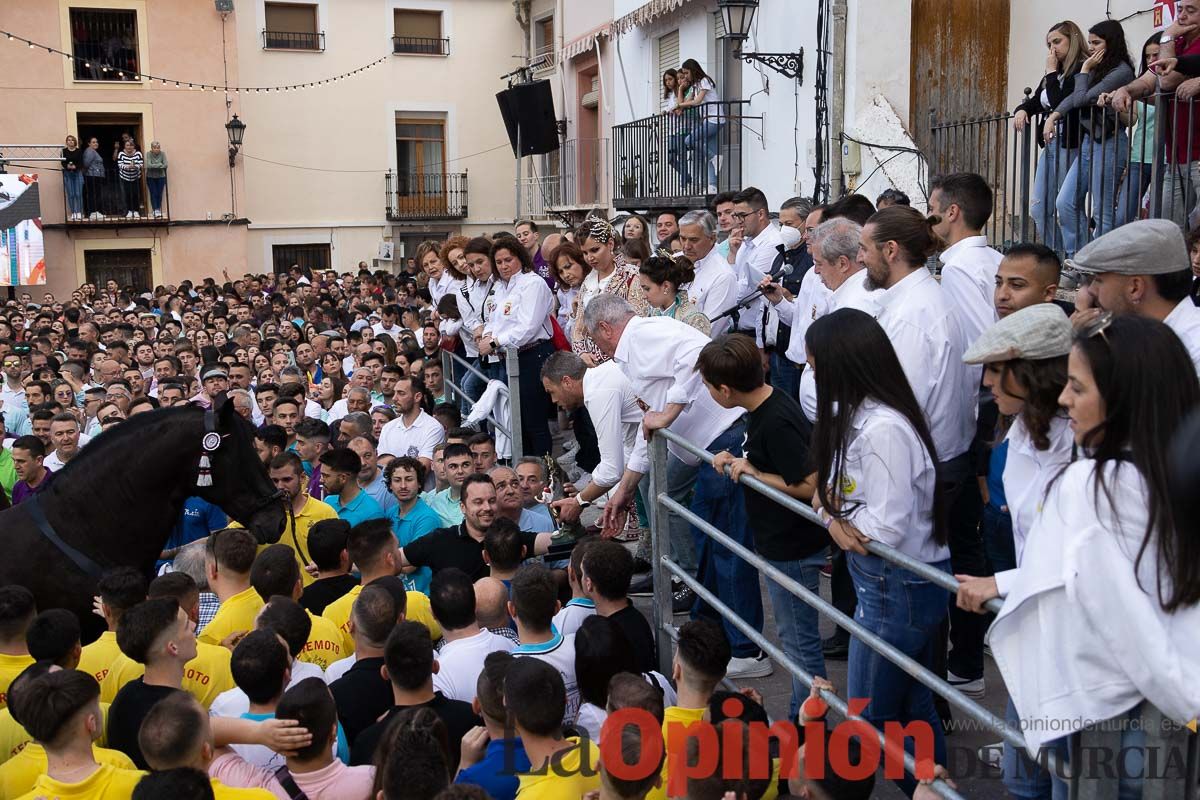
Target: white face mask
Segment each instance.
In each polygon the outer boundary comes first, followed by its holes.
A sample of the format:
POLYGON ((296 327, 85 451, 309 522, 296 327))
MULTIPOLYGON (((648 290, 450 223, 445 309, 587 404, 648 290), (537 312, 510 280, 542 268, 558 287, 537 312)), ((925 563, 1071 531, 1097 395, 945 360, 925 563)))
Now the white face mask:
POLYGON ((781 224, 779 230, 782 241, 786 249, 790 250, 799 246, 802 240, 802 235, 800 231, 795 228, 781 224))

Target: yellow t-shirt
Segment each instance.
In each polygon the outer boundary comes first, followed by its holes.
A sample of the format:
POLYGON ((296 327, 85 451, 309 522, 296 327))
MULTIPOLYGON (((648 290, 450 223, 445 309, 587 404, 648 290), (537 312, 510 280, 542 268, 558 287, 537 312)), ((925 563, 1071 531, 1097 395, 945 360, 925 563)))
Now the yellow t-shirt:
POLYGON ((223 646, 197 641, 197 656, 186 664, 182 685, 183 689, 193 696, 207 710, 219 694, 235 687, 230 667, 232 652, 223 646))
POLYGON ((53 779, 43 774, 36 781, 31 791, 24 795, 20 796, 18 800, 35 800, 40 797, 51 798, 58 800, 128 800, 141 779, 146 773, 130 769, 119 768, 108 764, 102 764, 99 769, 83 781, 76 783, 64 783, 53 779))
MULTIPOLYGON (((278 543, 288 545, 295 553, 297 541, 304 556, 297 553, 297 562, 300 566, 303 585, 307 586, 315 580, 304 568, 306 563, 304 557, 311 557, 307 543, 310 528, 315 523, 322 520, 338 518, 336 512, 327 504, 309 496, 300 512, 295 514, 295 542, 293 542, 291 520, 286 518, 284 530, 278 543)), ((257 552, 261 552, 270 545, 260 545, 257 552)), ((232 522, 230 527, 243 527, 240 523, 232 522)))
POLYGON ((30 655, 14 655, 0 654, 0 708, 6 707, 7 701, 7 691, 9 686, 16 677, 35 661, 30 655))
POLYGON ((144 674, 144 666, 132 660, 122 653, 117 644, 115 632, 106 631, 94 642, 83 648, 78 669, 93 675, 101 687, 100 700, 104 703, 111 703, 121 688, 130 681, 144 674))
POLYGON ((255 620, 264 603, 252 586, 222 602, 216 615, 203 629, 199 637, 201 642, 219 646, 231 633, 254 630, 255 620))
MULTIPOLYGON (((0 766, 15 757, 31 742, 32 738, 23 727, 13 718, 9 709, 0 710, 0 766)), ((102 749, 106 743, 107 715, 111 704, 101 701, 100 706, 102 714, 103 725, 100 738, 95 742, 102 749)), ((0 798, 12 796, 0 791, 0 798)))
POLYGON ((246 788, 230 787, 223 784, 215 778, 211 778, 211 783, 215 800, 275 800, 275 795, 263 788, 246 788))
POLYGON ((308 640, 298 657, 300 661, 314 664, 325 670, 334 662, 340 660, 350 654, 344 650, 342 635, 337 625, 325 617, 314 616, 311 612, 307 612, 312 622, 312 626, 308 640))
MULTIPOLYGON (((32 741, 16 755, 0 766, 0 798, 15 798, 33 790, 40 776, 44 774, 48 767, 48 760, 43 746, 32 741)), ((122 752, 93 745, 93 756, 100 765, 107 765, 122 770, 136 770, 135 766, 131 759, 122 752)))
POLYGON ((565 741, 576 745, 569 750, 554 757, 555 768, 545 770, 543 774, 520 774, 517 797, 521 800, 559 800, 579 797, 588 792, 600 788, 600 751, 596 744, 587 739, 571 737, 565 741), (586 749, 586 763, 583 762, 586 749))
MULTIPOLYGON (((646 800, 665 800, 669 783, 668 768, 672 744, 668 725, 673 722, 685 726, 701 721, 706 710, 702 708, 697 709, 672 706, 664 710, 663 736, 667 754, 663 765, 661 785, 651 790, 647 795, 646 800)), ((772 759, 772 780, 760 800, 777 800, 781 765, 780 759, 772 759)), ((676 734, 684 736, 676 746, 686 747, 686 734, 676 734)))
MULTIPOLYGON (((345 656, 353 655, 355 647, 349 630, 349 622, 353 604, 362 590, 362 585, 354 587, 346 594, 326 607, 322 616, 338 627, 342 637, 342 650, 345 656)), ((423 593, 415 591, 407 591, 405 619, 423 624, 430 632, 431 637, 435 642, 441 638, 442 632, 440 626, 433 616, 429 599, 423 593)))

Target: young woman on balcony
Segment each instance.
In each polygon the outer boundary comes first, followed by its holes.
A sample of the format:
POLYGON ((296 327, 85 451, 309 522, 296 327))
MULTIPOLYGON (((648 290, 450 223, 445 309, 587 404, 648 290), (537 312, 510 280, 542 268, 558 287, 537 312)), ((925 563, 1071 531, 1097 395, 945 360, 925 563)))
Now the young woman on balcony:
POLYGON ((1055 24, 1046 35, 1047 52, 1046 72, 1034 93, 1017 108, 1013 120, 1013 128, 1020 133, 1033 121, 1040 146, 1045 147, 1036 167, 1030 212, 1042 242, 1055 249, 1061 248, 1061 231, 1056 221, 1054 202, 1077 153, 1079 136, 1078 108, 1067 112, 1062 135, 1048 141, 1043 135, 1044 116, 1058 107, 1067 96, 1069 82, 1078 71, 1087 53, 1086 41, 1078 25, 1069 20, 1055 24))
MULTIPOLYGON (((1117 207, 1117 226, 1123 225, 1132 220, 1139 218, 1144 196, 1152 179, 1155 156, 1158 146, 1154 98, 1150 97, 1135 105, 1139 119, 1137 129, 1131 134, 1130 157, 1128 167, 1123 175, 1117 207)), ((1142 75, 1157 58, 1160 51, 1160 33, 1154 32, 1143 45, 1138 75, 1142 75)))
POLYGON ((706 104, 720 103, 720 97, 713 81, 694 59, 687 59, 679 70, 680 78, 685 81, 688 88, 687 96, 678 103, 674 113, 683 113, 685 121, 685 129, 682 141, 683 149, 682 158, 677 158, 679 171, 685 189, 691 181, 688 152, 695 152, 694 165, 707 172, 707 194, 717 193, 718 151, 718 140, 723 118, 717 106, 702 107, 706 104))
POLYGON ((1060 130, 1059 122, 1072 110, 1079 110, 1080 141, 1078 156, 1067 173, 1056 202, 1065 253, 1070 257, 1093 236, 1100 236, 1115 228, 1116 197, 1118 183, 1129 157, 1129 139, 1117 113, 1110 108, 1096 106, 1099 95, 1115 91, 1133 80, 1134 75, 1122 25, 1114 20, 1105 20, 1089 28, 1089 44, 1091 52, 1073 79, 1071 94, 1046 117, 1043 134, 1047 140, 1053 140, 1060 130), (1085 208, 1085 199, 1090 193, 1091 213, 1085 208))
POLYGON ((106 170, 103 157, 98 153, 99 143, 97 137, 91 137, 88 142, 88 146, 83 155, 85 194, 84 192, 85 211, 89 220, 99 220, 104 216, 103 203, 106 170))
POLYGON ((167 180, 167 158, 158 141, 153 141, 145 162, 146 180, 149 192, 153 218, 163 218, 162 202, 167 180))
POLYGON ((137 149, 133 139, 125 140, 123 151, 117 157, 117 165, 124 205, 127 219, 140 219, 141 197, 141 181, 143 176, 144 164, 143 156, 137 149))
POLYGON ((675 109, 679 101, 679 90, 678 73, 676 69, 672 68, 664 72, 662 78, 663 94, 662 96, 665 103, 663 110, 664 113, 669 113, 675 109))
POLYGON ((84 151, 80 149, 77 138, 69 134, 65 140, 65 145, 62 151, 62 164, 64 184, 68 213, 68 221, 82 221, 83 215, 84 151))

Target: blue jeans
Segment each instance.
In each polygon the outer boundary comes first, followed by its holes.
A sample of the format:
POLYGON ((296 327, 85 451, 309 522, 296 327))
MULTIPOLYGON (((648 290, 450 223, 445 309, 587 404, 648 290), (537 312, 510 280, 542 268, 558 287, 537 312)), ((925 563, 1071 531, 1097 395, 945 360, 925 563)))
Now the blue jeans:
POLYGON ((1056 137, 1044 150, 1036 168, 1030 206, 1030 213, 1040 240, 1047 246, 1057 250, 1062 245, 1062 232, 1057 221, 1053 199, 1057 197, 1069 169, 1072 165, 1078 150, 1060 147, 1061 137, 1056 137))
MULTIPOLYGON (((698 576, 703 586, 757 631, 762 631, 764 619, 757 569, 698 531, 693 530, 697 545, 698 576)), ((707 465, 701 465, 698 470, 691 510, 747 549, 754 550, 753 538, 748 525, 742 488, 707 465)), ((744 420, 739 420, 713 441, 706 449, 711 453, 727 451, 736 457, 742 457, 747 425, 744 420)), ((751 657, 759 654, 760 648, 729 622, 721 620, 731 644, 733 657, 751 657)), ((719 615, 698 599, 691 616, 703 615, 715 619, 719 615)))
POLYGON ((1056 201, 1063 237, 1063 246, 1068 257, 1072 256, 1094 236, 1099 237, 1112 230, 1115 225, 1115 203, 1120 176, 1129 157, 1129 144, 1127 134, 1119 128, 1115 133, 1102 142, 1096 140, 1086 131, 1082 134, 1078 157, 1068 170, 1056 201), (1085 208, 1085 197, 1090 193, 1092 206, 1090 217, 1085 208), (1089 231, 1089 220, 1096 222, 1094 232, 1089 231))
MULTIPOLYGON (((1150 765, 1146 764, 1145 739, 1145 730, 1128 728, 1128 721, 1138 716, 1137 707, 1114 719, 1127 721, 1127 726, 1122 730, 1118 755, 1120 765, 1114 757, 1111 764, 1097 765, 1101 769, 1117 770, 1119 800, 1139 800, 1143 797, 1142 788, 1147 769, 1151 769, 1151 775, 1161 775, 1166 767, 1161 763, 1155 764, 1159 759, 1151 760, 1150 765)), ((1048 747, 1056 750, 1060 759, 1065 758, 1069 763, 1074 754, 1075 746, 1070 736, 1050 743, 1048 747)), ((1050 776, 1053 800, 1067 800, 1069 793, 1069 785, 1052 770, 1050 776)), ((1083 768, 1087 770, 1089 759, 1085 757, 1083 768)), ((1165 760, 1165 753, 1160 753, 1161 760, 1165 760)))
POLYGON ((1117 227, 1139 218, 1143 198, 1153 177, 1154 164, 1150 162, 1130 162, 1121 186, 1117 206, 1117 227))
POLYGON ((771 352, 769 357, 770 369, 770 384, 794 399, 798 398, 798 392, 800 380, 800 369, 777 349, 771 352))
MULTIPOLYGON (((946 618, 949 593, 936 585, 877 556, 847 552, 848 564, 858 598, 855 622, 926 667, 933 668, 938 629, 946 618)), ((945 764, 946 751, 942 724, 934 705, 933 692, 852 635, 850 645, 846 697, 869 699, 862 716, 878 728, 888 721, 897 721, 904 725, 914 722, 926 722, 933 732, 936 763, 945 764)), ((907 775, 898 785, 910 796, 915 788, 916 780, 907 775)), ((949 574, 949 559, 930 565, 949 574)), ((913 742, 910 737, 905 743, 906 751, 913 753, 913 742)))
MULTIPOLYGON (((1025 748, 1016 748, 1005 742, 1001 761, 1002 779, 1005 787, 1011 795, 1019 800, 1051 800, 1051 775, 1039 763, 1030 758, 1025 748)), ((1010 728, 1020 730, 1020 718, 1010 698, 1007 702, 1005 718, 1010 728)))
POLYGON ((163 194, 165 189, 167 180, 165 176, 163 177, 148 177, 146 179, 149 192, 152 211, 159 211, 162 207, 163 194))
POLYGON ((686 156, 688 132, 686 129, 667 134, 667 158, 668 164, 678 172, 681 187, 687 187, 690 183, 691 178, 686 156))
MULTIPOLYGON (((827 677, 819 628, 819 616, 817 610, 774 581, 769 578, 765 582, 774 613, 777 631, 786 655, 814 676, 827 677)), ((814 593, 819 594, 820 569, 826 564, 825 549, 804 559, 788 561, 768 560, 771 565, 814 593)), ((808 690, 797 678, 793 677, 789 720, 796 720, 801 702, 808 696, 808 690)))
POLYGON ((982 536, 986 552, 993 574, 999 572, 1016 568, 1015 546, 1012 527, 1012 519, 1010 514, 993 505, 989 504, 984 506, 981 528, 982 536))
POLYGON ((83 174, 78 171, 63 171, 64 186, 69 214, 83 214, 83 185, 84 181, 83 174))
MULTIPOLYGON (((699 123, 695 130, 688 134, 684 140, 685 150, 695 152, 695 163, 706 172, 708 186, 717 186, 717 170, 713 160, 718 151, 718 140, 721 124, 713 120, 706 120, 699 123)), ((685 166, 684 175, 687 171, 685 166)))
MULTIPOLYGON (((670 514, 669 519, 669 542, 672 559, 691 575, 697 575, 697 535, 688 522, 676 514, 670 514)), ((667 469, 667 493, 673 500, 691 509, 693 492, 700 469, 708 467, 702 464, 689 466, 673 454, 669 454, 667 469)), ((646 480, 645 492, 649 497, 649 484, 646 480)))

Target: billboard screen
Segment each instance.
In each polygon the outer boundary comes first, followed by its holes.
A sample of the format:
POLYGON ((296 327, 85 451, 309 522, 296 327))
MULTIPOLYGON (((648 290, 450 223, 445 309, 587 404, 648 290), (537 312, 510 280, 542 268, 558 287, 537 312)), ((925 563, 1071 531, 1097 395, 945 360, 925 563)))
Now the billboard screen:
POLYGON ((45 285, 46 277, 38 178, 36 174, 0 174, 0 286, 45 285))

